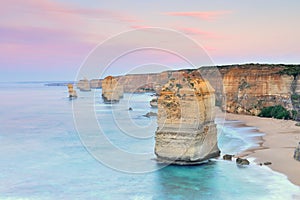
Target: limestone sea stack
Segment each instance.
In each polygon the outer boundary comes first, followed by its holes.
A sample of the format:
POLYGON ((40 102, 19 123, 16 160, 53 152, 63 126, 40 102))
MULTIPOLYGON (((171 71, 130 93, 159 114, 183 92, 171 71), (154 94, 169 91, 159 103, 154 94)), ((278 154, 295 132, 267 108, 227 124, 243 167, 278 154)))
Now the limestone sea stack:
POLYGON ((107 76, 102 82, 102 97, 105 103, 115 103, 119 102, 120 98, 123 97, 123 88, 114 77, 110 76, 107 76))
POLYGON ((210 158, 218 157, 220 155, 220 151, 217 145, 217 132, 216 125, 214 122, 215 92, 209 83, 209 82, 200 78, 184 78, 180 80, 171 79, 162 89, 158 98, 158 127, 155 138, 155 153, 159 162, 183 165, 189 165, 198 164, 210 158))
POLYGON ((89 80, 85 78, 86 79, 80 80, 77 84, 77 88, 81 89, 79 90, 82 91, 91 91, 91 89, 90 85, 89 80))
POLYGON ((77 98, 77 94, 75 89, 74 91, 73 85, 74 84, 68 84, 68 88, 69 98, 77 98))

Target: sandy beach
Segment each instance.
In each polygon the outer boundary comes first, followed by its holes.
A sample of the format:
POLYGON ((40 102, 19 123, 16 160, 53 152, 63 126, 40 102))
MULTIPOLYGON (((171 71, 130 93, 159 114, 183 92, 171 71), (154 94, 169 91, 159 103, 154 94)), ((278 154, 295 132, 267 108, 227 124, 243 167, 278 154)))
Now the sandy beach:
POLYGON ((270 168, 278 172, 285 174, 291 182, 299 186, 300 186, 300 162, 295 160, 293 157, 295 148, 300 141, 300 127, 295 126, 296 122, 289 120, 282 120, 267 118, 263 118, 254 116, 242 115, 227 113, 225 115, 226 120, 238 120, 244 122, 248 126, 256 127, 260 132, 264 133, 262 147, 256 149, 252 149, 242 153, 243 156, 247 156, 256 158, 255 161, 257 164, 267 162, 271 162, 270 168))

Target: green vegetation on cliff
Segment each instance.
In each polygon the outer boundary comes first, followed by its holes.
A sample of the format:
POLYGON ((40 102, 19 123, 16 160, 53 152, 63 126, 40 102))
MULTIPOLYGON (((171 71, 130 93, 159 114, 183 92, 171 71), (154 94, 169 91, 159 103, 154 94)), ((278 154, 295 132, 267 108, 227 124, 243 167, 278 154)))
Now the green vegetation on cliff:
POLYGON ((296 77, 294 76, 300 75, 300 65, 292 65, 290 66, 285 66, 283 67, 285 68, 278 73, 283 75, 284 74, 292 76, 296 77))
POLYGON ((287 109, 280 105, 278 105, 274 106, 264 107, 259 115, 261 117, 273 118, 280 119, 294 119, 297 114, 297 112, 293 110, 291 112, 287 110, 287 109))

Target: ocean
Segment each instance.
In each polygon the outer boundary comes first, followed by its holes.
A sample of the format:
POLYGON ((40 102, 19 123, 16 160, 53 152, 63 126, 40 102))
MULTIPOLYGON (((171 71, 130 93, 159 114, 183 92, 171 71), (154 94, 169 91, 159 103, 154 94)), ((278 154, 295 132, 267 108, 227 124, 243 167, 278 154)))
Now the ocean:
MULTIPOLYGON (((45 86, 45 82, 25 83, 0 83, 1 108, 0 108, 0 200, 25 199, 73 199, 130 199, 134 200, 195 199, 223 200, 248 199, 286 200, 300 194, 300 188, 294 185, 282 174, 273 171, 267 167, 256 165, 253 161, 248 167, 238 167, 235 162, 225 161, 221 159, 212 159, 208 162, 198 166, 162 166, 157 164, 154 159, 154 134, 157 126, 155 117, 149 118, 142 116, 150 111, 158 112, 149 105, 150 93, 138 94, 125 94, 119 104, 112 105, 104 104, 101 98, 101 89, 94 92, 78 92, 79 98, 73 100, 69 100, 66 87, 52 86, 45 86), (74 120, 74 106, 91 102, 91 97, 94 102, 94 116, 101 130, 90 129, 88 116, 86 116, 86 132, 78 133, 78 127, 74 120), (82 144, 91 144, 92 138, 86 143, 82 141, 85 136, 96 135, 101 131, 110 145, 103 146, 95 140, 94 150, 82 144), (112 147, 131 155, 138 155, 145 158, 142 164, 138 165, 127 158, 113 152, 112 147), (109 159, 119 161, 115 163, 108 163, 109 159), (128 107, 132 107, 133 111, 128 111, 128 107), (95 156, 95 151, 100 156, 95 156)), ((223 154, 235 154, 247 149, 257 146, 255 137, 263 135, 255 131, 255 127, 246 127, 240 122, 217 119, 219 146, 223 154)))

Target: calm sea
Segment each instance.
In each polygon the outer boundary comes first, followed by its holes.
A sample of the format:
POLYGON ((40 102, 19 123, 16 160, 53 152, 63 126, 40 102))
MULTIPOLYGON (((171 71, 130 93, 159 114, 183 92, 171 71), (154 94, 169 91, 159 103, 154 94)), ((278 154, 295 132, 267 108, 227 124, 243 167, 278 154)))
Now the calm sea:
MULTIPOLYGON (((300 189, 288 181, 284 175, 272 171, 268 168, 252 164, 246 168, 237 167, 235 163, 216 159, 200 166, 168 166, 161 169, 146 173, 125 173, 107 166, 97 159, 83 146, 74 124, 72 108, 72 103, 82 104, 89 99, 91 95, 87 93, 78 92, 79 98, 73 101, 68 100, 67 87, 54 87, 44 86, 44 83, 0 83, 0 92, 0 199, 98 199, 104 200, 109 199, 211 199, 231 200, 238 199, 281 199, 285 200, 300 194, 300 189)), ((118 104, 113 106, 101 103, 100 91, 96 91, 95 116, 106 136, 113 146, 129 153, 149 154, 151 159, 156 157, 153 152, 154 144, 154 133, 156 129, 156 117, 148 118, 141 116, 153 110, 149 105, 150 94, 125 94, 124 99, 118 104), (133 111, 128 112, 128 106, 132 107, 133 111), (145 138, 138 138, 141 133, 145 138), (134 130, 144 130, 143 132, 134 130)), ((217 119, 219 135, 219 146, 222 152, 234 154, 255 146, 254 137, 260 135, 250 127, 242 127, 240 122, 232 121, 223 123, 221 119, 217 119)), ((110 149, 103 149, 99 143, 99 151, 103 156, 109 155, 110 149)), ((149 165, 153 165, 154 161, 149 158, 149 165)))

